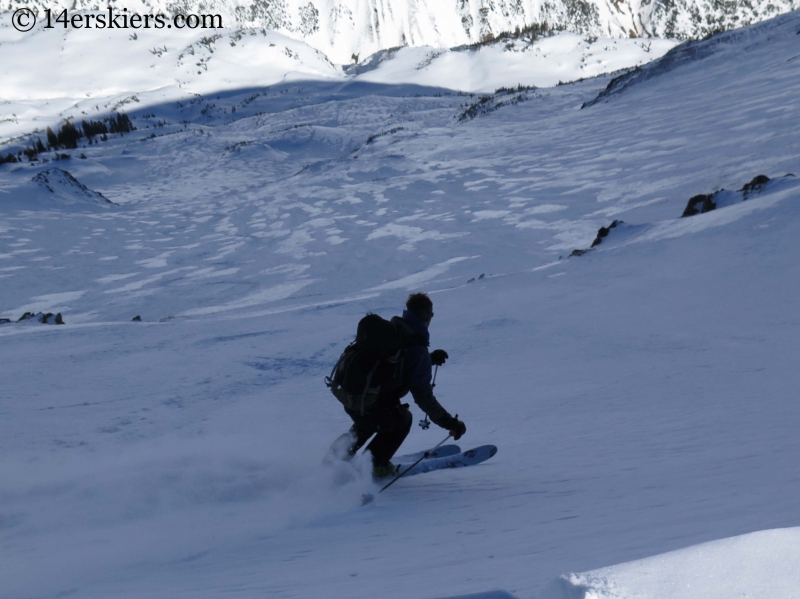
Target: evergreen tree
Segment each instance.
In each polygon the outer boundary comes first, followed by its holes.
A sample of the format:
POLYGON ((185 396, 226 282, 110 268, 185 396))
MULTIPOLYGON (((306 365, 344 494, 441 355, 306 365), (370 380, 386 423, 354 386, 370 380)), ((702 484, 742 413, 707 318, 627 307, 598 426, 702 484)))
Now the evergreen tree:
POLYGON ((90 121, 82 120, 82 127, 84 135, 90 138, 93 136, 108 133, 108 128, 104 122, 100 121, 90 121))
POLYGON ((109 120, 109 133, 126 133, 134 130, 135 129, 129 117, 123 113, 118 113, 118 114, 111 116, 109 120))
POLYGON ((58 147, 58 140, 56 135, 50 127, 48 126, 46 130, 48 145, 50 148, 54 149, 58 147))
POLYGON ((77 148, 77 142, 82 136, 81 132, 78 130, 72 122, 67 121, 62 127, 58 134, 57 139, 60 146, 69 149, 73 149, 77 148))

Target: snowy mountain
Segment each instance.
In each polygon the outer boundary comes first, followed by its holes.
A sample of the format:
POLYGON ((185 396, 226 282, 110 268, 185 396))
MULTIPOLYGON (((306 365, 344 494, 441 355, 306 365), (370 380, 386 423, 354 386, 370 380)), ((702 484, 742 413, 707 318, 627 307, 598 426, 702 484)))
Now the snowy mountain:
MULTIPOLYGON (((131 69, 110 70, 103 90, 73 32, 63 65, 88 78, 77 82, 47 64, 65 37, 37 31, 43 50, 2 78, 4 134, 0 157, 28 148, 32 157, 0 163, 0 595, 5 599, 37 597, 341 597, 522 599, 603 596, 630 599, 723 599, 735 594, 784 599, 797 595, 797 526, 800 318, 797 311, 800 204, 800 11, 757 24, 678 46, 645 66, 550 87, 516 86, 475 95, 441 86, 391 82, 396 73, 421 73, 419 49, 406 48, 345 74, 304 43, 273 32, 241 39, 265 51, 263 83, 228 55, 213 79, 187 79, 202 57, 198 37, 193 58, 152 54, 143 68, 128 31, 94 55, 96 70, 130 62, 131 69), (366 312, 396 315, 410 290, 428 290, 435 305, 431 344, 451 355, 436 377, 436 397, 468 425, 462 447, 496 444, 498 455, 476 467, 417 475, 379 494, 366 457, 327 467, 321 457, 351 422, 322 382, 366 312), (283 48, 309 54, 278 63, 283 48), (365 491, 376 499, 362 508, 365 491)), ((402 452, 432 447, 447 433, 414 425, 402 452)), ((31 48, 22 37, 5 30, 1 48, 31 48)), ((469 55, 490 74, 495 47, 469 55)), ((466 55, 440 54, 439 76, 466 55)), ((541 42, 588 46, 576 35, 541 42)))
POLYGON ((471 48, 444 50, 429 48, 401 48, 383 52, 346 69, 331 63, 325 55, 304 43, 273 31, 227 29, 210 37, 206 31, 140 30, 135 36, 124 30, 81 32, 39 28, 27 33, 16 32, 8 14, 0 16, 0 152, 19 151, 38 138, 29 136, 35 131, 40 138, 48 126, 58 128, 67 119, 103 118, 115 110, 141 109, 171 101, 196 102, 198 95, 253 88, 290 81, 323 80, 339 84, 356 81, 384 84, 407 83, 470 92, 492 92, 501 87, 535 86, 545 87, 641 65, 663 55, 677 43, 669 40, 612 39, 608 38, 586 39, 574 34, 564 33, 531 41, 507 40, 471 48))
MULTIPOLYGON (((474 43, 544 21, 554 28, 596 37, 630 37, 651 36, 682 39, 703 37, 713 32, 750 24, 800 7, 797 0, 726 2, 719 0, 668 0, 661 2, 646 0, 263 0, 226 0, 211 3, 198 0, 169 1, 165 0, 123 0, 112 4, 120 11, 124 8, 140 14, 220 14, 227 28, 266 28, 305 42, 324 53, 335 63, 347 64, 386 49, 403 46, 427 46, 445 48, 474 43)), ((23 7, 35 8, 42 15, 45 9, 57 10, 106 9, 107 3, 90 0, 3 0, 0 10, 11 11, 23 7)))

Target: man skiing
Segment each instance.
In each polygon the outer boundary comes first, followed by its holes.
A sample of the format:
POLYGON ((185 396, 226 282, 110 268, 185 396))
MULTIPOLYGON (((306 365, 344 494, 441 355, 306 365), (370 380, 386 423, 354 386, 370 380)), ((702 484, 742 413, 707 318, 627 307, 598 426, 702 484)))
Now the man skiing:
MULTIPOLYGON (((346 413, 352 418, 353 424, 349 432, 342 435, 334 442, 331 451, 350 460, 373 434, 377 433, 367 448, 373 456, 373 477, 380 478, 395 474, 396 467, 390 460, 410 432, 413 419, 407 404, 401 404, 400 400, 410 391, 415 402, 428 416, 432 422, 449 431, 456 441, 466 432, 465 424, 448 413, 435 398, 431 382, 432 365, 442 366, 449 356, 444 350, 438 349, 429 353, 429 327, 434 314, 432 300, 424 293, 413 293, 408 298, 403 316, 391 318, 391 326, 376 315, 368 315, 364 320, 372 318, 385 324, 392 334, 399 335, 398 344, 402 349, 388 358, 388 362, 397 365, 398 375, 378 387, 376 398, 365 408, 363 393, 360 406, 353 399, 353 393, 349 397, 350 401, 343 401, 346 413)), ((363 387, 369 387, 369 380, 378 367, 376 364, 363 387)), ((342 399, 332 387, 337 398, 342 399)))

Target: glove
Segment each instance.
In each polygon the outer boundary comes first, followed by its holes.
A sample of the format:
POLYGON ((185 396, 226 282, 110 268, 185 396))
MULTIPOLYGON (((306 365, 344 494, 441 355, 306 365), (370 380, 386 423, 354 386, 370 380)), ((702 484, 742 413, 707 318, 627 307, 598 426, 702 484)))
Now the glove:
POLYGON ((441 349, 437 349, 430 353, 431 361, 432 365, 439 366, 444 365, 446 359, 450 357, 445 350, 441 349))
POLYGON ((454 440, 459 440, 466 432, 466 425, 461 421, 456 419, 450 431, 450 433, 454 440))

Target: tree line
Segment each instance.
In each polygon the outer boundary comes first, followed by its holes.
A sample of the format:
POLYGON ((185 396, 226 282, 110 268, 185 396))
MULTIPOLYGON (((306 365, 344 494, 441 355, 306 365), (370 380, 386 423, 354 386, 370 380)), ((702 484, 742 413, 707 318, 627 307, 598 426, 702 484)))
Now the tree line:
POLYGON ((21 161, 23 156, 27 157, 29 161, 37 160, 39 154, 50 150, 67 149, 76 149, 80 139, 86 138, 91 145, 95 137, 100 136, 100 141, 106 141, 109 134, 130 132, 136 129, 128 115, 121 113, 116 113, 102 120, 82 120, 79 126, 68 120, 55 132, 49 125, 46 130, 47 145, 45 145, 39 137, 27 147, 15 154, 11 153, 4 155, 0 154, 0 165, 7 163, 13 163, 21 161))

